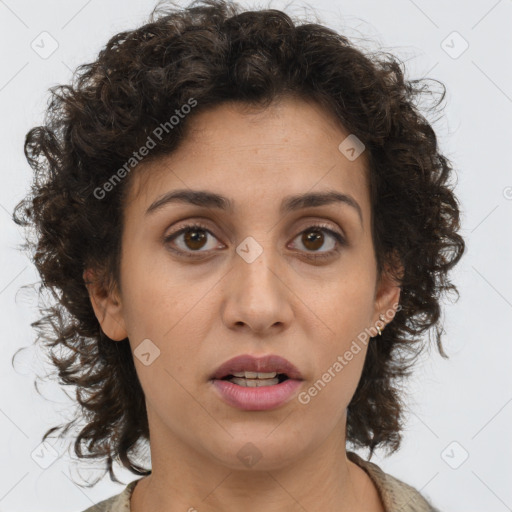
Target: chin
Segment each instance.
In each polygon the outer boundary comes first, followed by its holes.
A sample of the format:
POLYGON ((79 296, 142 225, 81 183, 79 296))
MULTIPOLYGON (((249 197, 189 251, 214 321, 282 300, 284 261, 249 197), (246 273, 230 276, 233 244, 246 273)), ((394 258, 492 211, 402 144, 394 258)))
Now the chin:
POLYGON ((298 440, 290 436, 284 428, 278 435, 274 425, 269 428, 256 429, 252 434, 246 430, 244 434, 238 435, 228 428, 227 430, 233 435, 229 440, 212 447, 211 456, 226 467, 232 470, 265 471, 272 471, 281 469, 292 464, 301 456, 302 450, 298 449, 298 440))

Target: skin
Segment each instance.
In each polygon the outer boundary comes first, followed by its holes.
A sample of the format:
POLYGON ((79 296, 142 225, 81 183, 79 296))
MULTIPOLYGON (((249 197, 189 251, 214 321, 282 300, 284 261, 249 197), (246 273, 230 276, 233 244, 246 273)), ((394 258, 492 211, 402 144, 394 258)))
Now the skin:
POLYGON ((385 274, 378 279, 371 233, 371 210, 365 153, 350 162, 337 147, 349 134, 318 104, 290 97, 261 112, 231 102, 197 114, 191 121, 187 137, 175 153, 149 161, 133 172, 122 237, 121 288, 106 294, 90 285, 91 301, 103 330, 113 341, 128 338, 133 351, 148 337, 161 353, 148 367, 135 357, 136 370, 145 394, 150 429, 152 474, 138 482, 131 499, 131 512, 164 511, 246 511, 287 512, 308 510, 377 512, 385 509, 367 473, 346 458, 346 411, 361 376, 367 345, 305 406, 295 398, 271 411, 241 411, 221 401, 208 379, 221 363, 239 354, 280 354, 298 367, 305 379, 299 392, 309 389, 351 345, 364 330, 379 324, 379 317, 399 302, 400 287, 385 274), (171 203, 147 216, 143 213, 162 193, 181 188, 212 191, 229 197, 235 204, 234 214, 183 203, 171 203), (352 195, 362 209, 362 225, 355 208, 339 203, 304 209, 282 216, 277 210, 284 195, 333 190, 352 195), (309 261, 306 255, 331 251, 339 243, 324 231, 324 244, 316 248, 301 236, 314 222, 322 222, 345 237, 348 244, 325 260, 309 261), (184 234, 168 243, 161 239, 195 220, 204 223, 210 232, 202 245, 187 245, 184 234), (238 255, 235 248, 249 235, 264 249, 261 255, 250 264, 238 255), (262 458, 248 468, 236 454, 248 441, 254 444, 262 458), (168 246, 193 254, 193 259, 173 253, 168 246))

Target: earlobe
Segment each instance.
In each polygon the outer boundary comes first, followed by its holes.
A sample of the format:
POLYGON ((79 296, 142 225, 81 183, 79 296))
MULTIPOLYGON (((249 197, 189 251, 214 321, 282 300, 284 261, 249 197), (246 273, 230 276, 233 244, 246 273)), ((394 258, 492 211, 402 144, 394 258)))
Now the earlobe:
POLYGON ((127 333, 124 320, 121 300, 115 292, 107 291, 103 281, 96 276, 95 272, 91 269, 86 269, 83 273, 83 278, 90 297, 91 304, 103 332, 111 339, 115 341, 121 341, 127 337, 127 333))

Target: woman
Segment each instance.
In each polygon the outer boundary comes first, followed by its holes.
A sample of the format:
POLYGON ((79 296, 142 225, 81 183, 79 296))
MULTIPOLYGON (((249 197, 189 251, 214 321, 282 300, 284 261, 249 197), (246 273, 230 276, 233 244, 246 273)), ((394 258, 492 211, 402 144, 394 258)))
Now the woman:
POLYGON ((408 373, 424 344, 421 335, 432 328, 441 355, 440 294, 455 289, 447 274, 463 255, 458 203, 449 183, 454 170, 438 149, 435 132, 414 104, 426 88, 405 80, 398 59, 388 54, 365 55, 344 37, 319 24, 300 24, 278 10, 246 12, 234 3, 212 0, 156 14, 148 25, 115 35, 92 63, 81 67, 73 84, 54 88, 46 124, 27 133, 26 155, 36 174, 32 194, 17 206, 14 217, 18 224, 37 228, 33 258, 46 286, 57 292, 59 301, 35 326, 51 325, 55 336, 48 342, 62 383, 75 385, 86 426, 76 435, 75 452, 80 457, 105 458, 112 480, 114 459, 140 477, 118 494, 87 511, 223 510, 396 512, 437 510, 427 497, 346 447, 393 450, 400 447, 403 408, 398 383, 408 373), (147 440, 150 448, 151 470, 134 462, 147 440))

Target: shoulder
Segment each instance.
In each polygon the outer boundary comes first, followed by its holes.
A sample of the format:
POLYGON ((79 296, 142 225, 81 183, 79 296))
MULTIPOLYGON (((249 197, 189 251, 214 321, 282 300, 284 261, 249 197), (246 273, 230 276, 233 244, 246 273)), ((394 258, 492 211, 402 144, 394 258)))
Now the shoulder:
POLYGON ((410 485, 384 472, 379 466, 372 462, 366 461, 354 452, 347 452, 347 457, 353 462, 366 471, 374 483, 378 490, 385 508, 385 512, 440 512, 439 509, 435 508, 419 491, 410 485))
POLYGON ((127 485, 121 492, 94 505, 82 511, 83 512, 130 512, 130 498, 134 488, 138 480, 134 480, 127 485))

